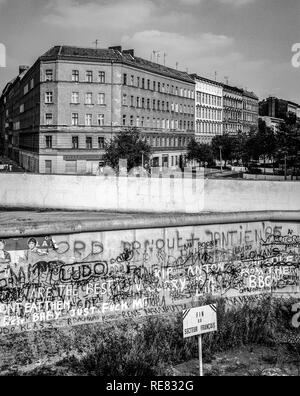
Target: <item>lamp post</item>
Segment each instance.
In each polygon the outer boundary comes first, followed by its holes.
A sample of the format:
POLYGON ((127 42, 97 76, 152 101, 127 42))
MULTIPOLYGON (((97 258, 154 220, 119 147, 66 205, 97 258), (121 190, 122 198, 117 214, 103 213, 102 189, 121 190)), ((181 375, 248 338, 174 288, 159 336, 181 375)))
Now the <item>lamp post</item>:
POLYGON ((222 157, 222 148, 224 147, 220 146, 219 145, 220 153, 220 160, 221 168, 221 172, 223 172, 223 167, 222 160, 223 162, 222 157))

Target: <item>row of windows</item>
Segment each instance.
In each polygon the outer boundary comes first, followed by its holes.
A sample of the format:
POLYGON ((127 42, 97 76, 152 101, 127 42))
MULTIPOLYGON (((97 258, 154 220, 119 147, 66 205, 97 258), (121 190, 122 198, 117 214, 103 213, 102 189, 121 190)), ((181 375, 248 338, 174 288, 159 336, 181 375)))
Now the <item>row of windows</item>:
POLYGON ((123 76, 123 85, 126 85, 134 87, 139 88, 155 91, 162 93, 170 94, 179 96, 190 99, 194 99, 194 91, 190 89, 182 88, 172 85, 150 80, 132 75, 129 78, 128 74, 124 73, 123 76))
POLYGON ((201 133, 218 134, 222 134, 222 124, 216 123, 198 122, 196 124, 196 132, 201 133))
MULTIPOLYGON (((92 136, 87 136, 85 142, 85 147, 81 147, 83 148, 90 149, 104 149, 105 145, 105 138, 101 136, 97 138, 97 146, 94 145, 94 140, 92 136)), ((45 145, 46 149, 52 149, 53 147, 53 136, 51 135, 46 135, 45 138, 45 145)), ((79 136, 72 136, 72 149, 78 149, 80 148, 79 143, 79 136)))
POLYGON ((197 102, 198 102, 204 105, 215 106, 222 107, 222 98, 218 96, 213 95, 199 92, 197 92, 197 102))
POLYGON ((212 109, 204 107, 197 106, 196 111, 196 116, 199 118, 212 120, 217 121, 222 121, 222 110, 216 109, 212 109))
MULTIPOLYGON (((154 137, 148 136, 145 140, 150 146, 155 147, 186 147, 190 141, 190 137, 154 137)), ((95 149, 105 149, 105 138, 101 136, 97 138, 96 143, 92 136, 86 136, 85 141, 85 146, 80 148, 79 140, 79 136, 72 136, 72 149, 86 149, 90 150, 95 149)), ((45 145, 46 149, 53 149, 53 135, 45 135, 45 145)))
POLYGON ((242 113, 238 111, 226 111, 225 110, 224 115, 225 120, 241 120, 242 118, 242 113))
MULTIPOLYGON (((85 95, 85 99, 84 103, 88 105, 90 105, 94 104, 94 100, 93 93, 86 93, 85 95)), ((79 104, 80 102, 80 96, 79 92, 72 92, 71 97, 71 103, 74 104, 79 104)), ((105 105, 106 102, 105 95, 104 93, 98 93, 97 96, 97 104, 100 105, 105 105)))
POLYGON ((150 117, 144 118, 146 117, 138 117, 140 116, 135 117, 132 115, 128 117, 127 115, 123 115, 122 126, 129 126, 144 127, 151 128, 168 129, 166 130, 172 129, 189 130, 193 130, 194 126, 194 122, 178 120, 173 120, 156 118, 150 119, 150 117))
POLYGON ((151 102, 151 99, 147 99, 139 97, 130 96, 130 102, 128 102, 128 98, 127 94, 123 94, 123 100, 122 102, 123 106, 128 106, 135 107, 139 109, 144 109, 156 111, 167 111, 167 112, 171 111, 177 113, 193 115, 194 107, 190 105, 186 105, 175 103, 171 103, 171 107, 169 102, 153 99, 151 102))
POLYGON ((243 104, 242 100, 234 99, 226 97, 224 99, 224 107, 231 107, 239 109, 241 109, 243 108, 243 104))
MULTIPOLYGON (((95 121, 93 114, 85 114, 85 126, 93 126, 95 121)), ((72 113, 71 120, 72 127, 73 126, 78 126, 79 124, 79 113, 72 113)), ((53 114, 51 113, 46 113, 45 118, 45 124, 49 126, 49 125, 53 125, 53 114)), ((105 118, 104 114, 98 114, 97 117, 97 126, 104 126, 105 124, 105 118)))
MULTIPOLYGON (((94 71, 88 70, 85 72, 85 76, 83 81, 89 83, 97 82, 102 84, 106 82, 106 75, 104 71, 100 71, 97 73, 97 77, 95 77, 94 71)), ((47 69, 45 72, 45 80, 46 82, 50 82, 54 80, 54 70, 52 69, 47 69)), ((80 74, 79 70, 72 70, 71 79, 72 82, 80 82, 81 80, 80 74)))

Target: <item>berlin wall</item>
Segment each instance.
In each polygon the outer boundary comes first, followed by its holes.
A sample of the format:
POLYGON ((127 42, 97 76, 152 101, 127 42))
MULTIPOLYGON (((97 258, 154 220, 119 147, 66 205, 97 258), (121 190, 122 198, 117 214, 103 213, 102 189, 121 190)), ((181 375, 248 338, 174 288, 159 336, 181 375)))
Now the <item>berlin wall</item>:
POLYGON ((234 304, 239 300, 259 298, 266 293, 271 293, 275 296, 300 296, 299 270, 300 222, 260 221, 240 223, 111 231, 100 231, 61 235, 22 236, 0 239, 0 335, 90 323, 104 323, 114 320, 177 313, 196 303, 202 298, 209 295, 226 298, 234 304))

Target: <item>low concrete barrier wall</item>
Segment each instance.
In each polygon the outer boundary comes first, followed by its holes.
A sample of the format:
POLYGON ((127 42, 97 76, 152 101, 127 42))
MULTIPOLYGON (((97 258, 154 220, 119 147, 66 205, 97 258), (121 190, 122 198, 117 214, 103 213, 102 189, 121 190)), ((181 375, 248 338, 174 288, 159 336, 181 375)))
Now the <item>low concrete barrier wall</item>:
POLYGON ((0 206, 10 208, 45 208, 76 210, 99 210, 153 212, 171 212, 194 213, 209 211, 225 212, 238 211, 279 210, 300 210, 300 183, 292 182, 229 180, 219 180, 184 178, 144 178, 107 176, 80 176, 36 175, 28 174, 0 174, 0 206))

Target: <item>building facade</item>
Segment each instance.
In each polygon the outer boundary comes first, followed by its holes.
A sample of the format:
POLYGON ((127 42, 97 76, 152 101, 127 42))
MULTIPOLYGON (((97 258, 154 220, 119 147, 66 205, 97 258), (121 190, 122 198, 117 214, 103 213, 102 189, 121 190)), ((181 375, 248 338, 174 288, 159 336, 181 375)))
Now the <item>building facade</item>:
POLYGON ((259 104, 259 98, 253 93, 240 88, 223 84, 223 130, 224 134, 236 135, 240 132, 246 133, 248 134, 252 128, 258 128, 259 104))
POLYGON ((136 57, 133 50, 123 51, 121 47, 111 47, 107 49, 91 49, 61 46, 56 46, 40 57, 31 68, 20 71, 19 75, 4 91, 1 98, 2 134, 4 140, 10 142, 7 146, 7 154, 30 172, 64 174, 84 174, 95 173, 102 162, 105 142, 128 127, 138 127, 152 148, 152 166, 170 167, 184 164, 187 144, 194 137, 195 107, 195 82, 188 74, 136 57))
POLYGON ((195 74, 190 75, 195 81, 196 85, 195 90, 195 140, 201 143, 210 144, 212 140, 215 136, 223 134, 223 88, 222 84, 216 82, 199 76, 195 74))
POLYGON ((249 134, 252 129, 258 127, 259 109, 259 99, 253 92, 249 92, 245 90, 243 90, 243 127, 242 131, 247 134, 249 134))
POLYGON ((238 88, 223 84, 223 130, 224 134, 232 135, 236 135, 243 130, 243 90, 238 88))
POLYGON ((285 121, 287 117, 292 116, 297 120, 300 120, 300 105, 296 103, 274 97, 268 97, 259 103, 259 115, 262 117, 269 117, 281 119, 285 121))

